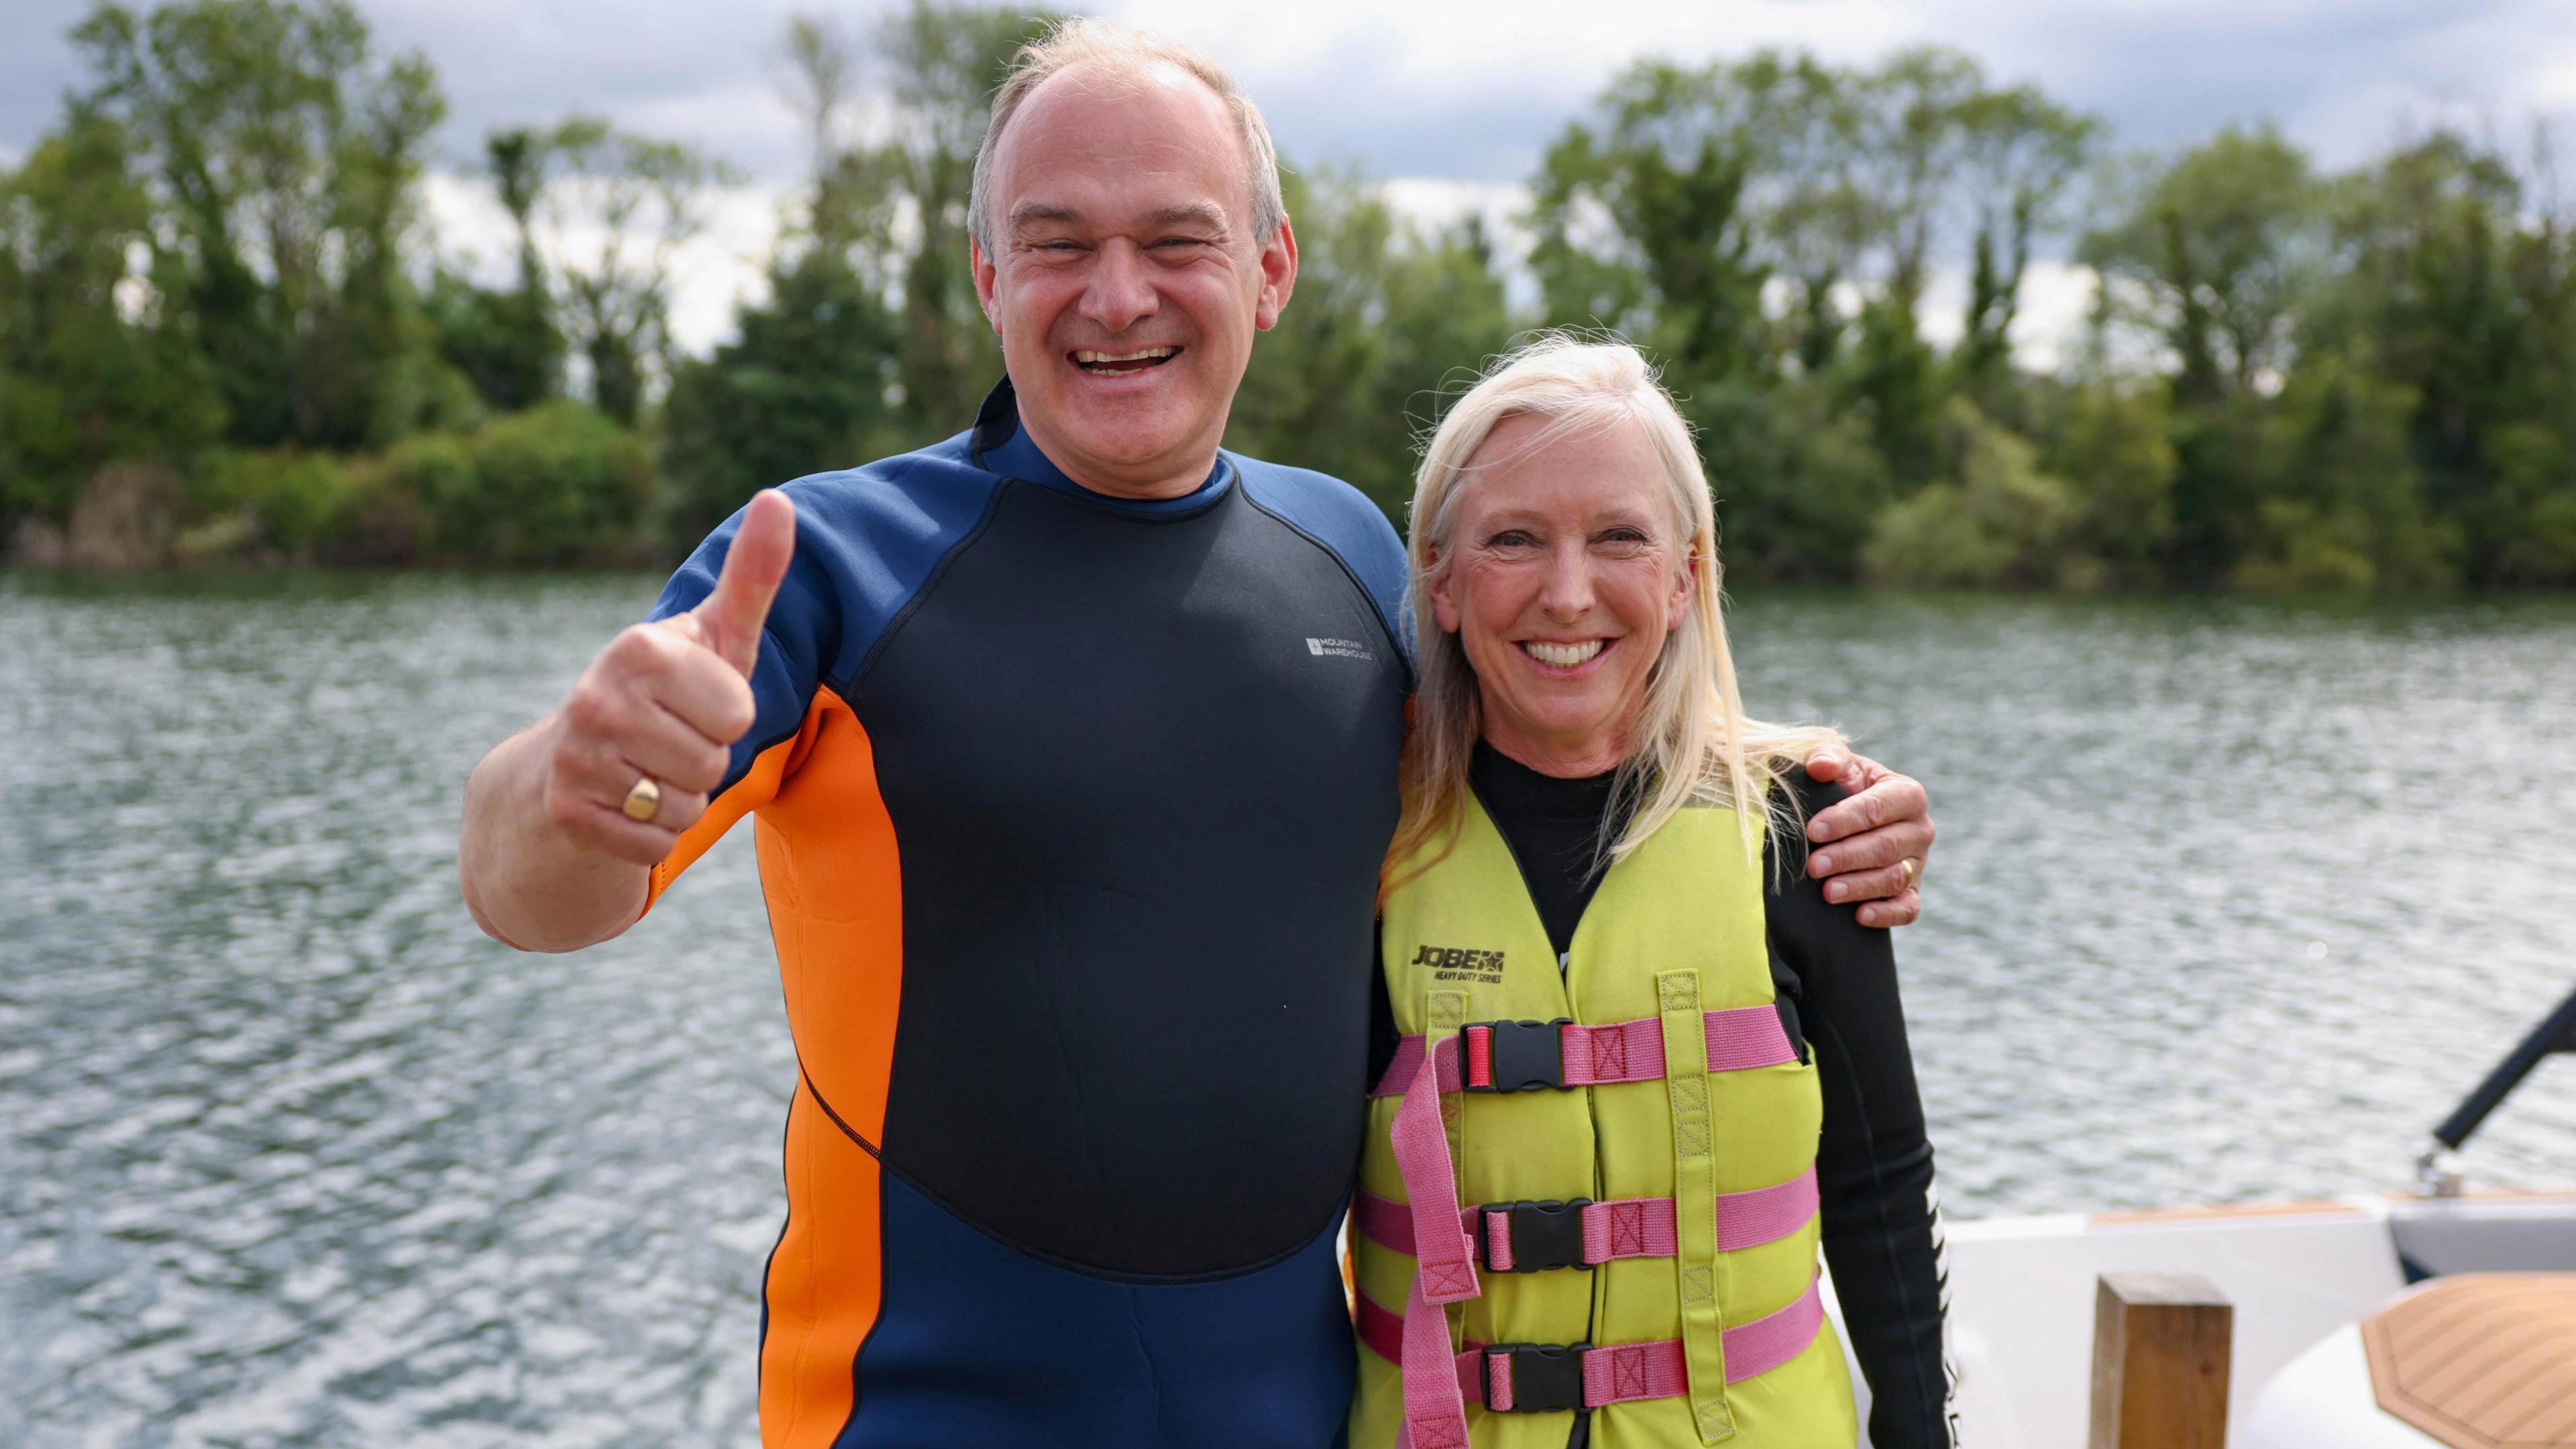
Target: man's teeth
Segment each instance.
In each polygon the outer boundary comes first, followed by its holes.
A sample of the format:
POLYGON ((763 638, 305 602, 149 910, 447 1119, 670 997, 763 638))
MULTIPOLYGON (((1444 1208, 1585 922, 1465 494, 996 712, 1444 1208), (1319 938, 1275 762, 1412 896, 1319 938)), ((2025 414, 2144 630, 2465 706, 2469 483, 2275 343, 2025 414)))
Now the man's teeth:
POLYGON ((1157 347, 1126 354, 1113 354, 1090 350, 1076 350, 1073 355, 1076 362, 1085 366, 1162 360, 1175 355, 1178 349, 1174 347, 1157 347))
POLYGON ((1595 639, 1577 643, 1565 644, 1540 641, 1521 641, 1523 650, 1542 663, 1561 668, 1569 668, 1582 664, 1597 655, 1605 645, 1602 639, 1595 639))

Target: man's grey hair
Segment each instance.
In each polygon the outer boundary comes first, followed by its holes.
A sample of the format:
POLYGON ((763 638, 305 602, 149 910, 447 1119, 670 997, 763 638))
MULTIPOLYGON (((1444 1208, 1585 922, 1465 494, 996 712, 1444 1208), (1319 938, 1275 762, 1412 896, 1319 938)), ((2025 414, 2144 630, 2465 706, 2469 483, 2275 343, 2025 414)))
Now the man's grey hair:
POLYGON ((1007 125, 1028 96, 1048 78, 1079 65, 1097 68, 1115 79, 1139 80, 1160 65, 1175 68, 1200 81, 1221 100, 1233 122, 1241 148, 1252 205, 1252 233, 1257 242, 1267 245, 1286 219, 1275 146, 1260 111, 1219 63, 1198 49, 1090 17, 1068 19, 1020 49, 1005 80, 994 94, 988 126, 973 166, 968 221, 971 237, 989 259, 996 254, 996 220, 991 213, 994 158, 1007 125))

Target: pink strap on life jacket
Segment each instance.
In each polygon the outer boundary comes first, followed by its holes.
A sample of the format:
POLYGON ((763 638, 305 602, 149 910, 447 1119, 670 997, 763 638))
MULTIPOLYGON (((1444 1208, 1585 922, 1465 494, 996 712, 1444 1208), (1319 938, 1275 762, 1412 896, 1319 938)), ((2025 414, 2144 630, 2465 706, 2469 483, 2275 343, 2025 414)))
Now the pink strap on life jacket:
MULTIPOLYGON (((1445 1304, 1479 1297, 1471 1232, 1458 1204, 1455 1174, 1440 1113, 1440 1092, 1492 1087, 1492 1024, 1473 1024, 1426 1052, 1424 1036, 1405 1036, 1389 1070, 1372 1095, 1403 1095, 1389 1135, 1410 1206, 1417 1269, 1402 1320, 1402 1350, 1392 1358, 1402 1365, 1404 1424, 1398 1449, 1468 1449, 1461 1386, 1439 1366, 1449 1355, 1445 1304)), ((1656 1080, 1666 1075, 1661 1017, 1601 1026, 1557 1025, 1560 1078, 1567 1087, 1656 1080)), ((1707 1070, 1714 1072, 1780 1065, 1798 1059, 1773 1004, 1704 1012, 1707 1070)), ((1642 1234, 1648 1225, 1642 1209, 1632 1221, 1642 1234)), ((1585 1369, 1589 1395, 1594 1361, 1587 1355, 1585 1369)), ((1614 1213, 1603 1229, 1613 1234, 1619 1224, 1614 1213)), ((1601 1371, 1621 1383, 1615 1364, 1601 1371)))
MULTIPOLYGON (((1568 1087, 1660 1080, 1666 1073, 1660 1017, 1599 1026, 1565 1024, 1558 1027, 1562 1078, 1568 1087)), ((1797 1054, 1780 1023, 1776 1006, 1766 1005, 1705 1012, 1708 1070, 1714 1072, 1768 1067, 1797 1061, 1797 1054)), ((1466 1025, 1457 1036, 1464 1047, 1456 1064, 1440 1067, 1439 1090, 1484 1089, 1493 1086, 1490 1023, 1466 1025)), ((1424 1037, 1404 1036, 1386 1074, 1371 1092, 1376 1097, 1404 1094, 1420 1073, 1424 1037)))
MULTIPOLYGON (((1686 1363, 1680 1339, 1589 1347, 1582 1352, 1584 1409, 1640 1400, 1680 1396, 1688 1390, 1686 1363)), ((1740 1382, 1788 1363, 1813 1343, 1823 1318, 1819 1282, 1813 1277, 1807 1290, 1792 1303, 1763 1317, 1723 1330, 1727 1382, 1740 1382)), ((1450 1356, 1444 1339, 1437 1356, 1446 1360, 1461 1402, 1472 1399, 1497 1412, 1514 1408, 1508 1353, 1487 1354, 1487 1345, 1470 1340, 1465 1350, 1450 1356)), ((1362 1293, 1357 1298, 1357 1335, 1380 1358, 1406 1365, 1408 1385, 1412 1377, 1405 1320, 1362 1293)), ((1432 1449, 1416 1434, 1416 1449, 1432 1449)))
POLYGON ((1400 1330, 1401 1349, 1394 1359, 1402 1365, 1405 1434, 1399 1438, 1413 1449, 1468 1449, 1463 1403, 1455 1377, 1439 1368, 1450 1356, 1448 1323, 1442 1305, 1479 1296, 1471 1243, 1460 1221, 1455 1175, 1440 1109, 1439 1076, 1444 1065, 1455 1071, 1458 1039, 1444 1036, 1432 1053, 1416 1053, 1416 1069, 1389 1131, 1393 1152, 1414 1212, 1417 1267, 1400 1330))
MULTIPOLYGON (((1666 1197, 1610 1200, 1589 1203, 1578 1210, 1583 1241, 1583 1267, 1628 1258, 1672 1257, 1678 1250, 1674 1200, 1666 1197)), ((1716 1244, 1720 1251, 1735 1251, 1775 1241, 1800 1229, 1818 1209, 1819 1195, 1812 1163, 1796 1179, 1766 1187, 1716 1197, 1716 1244)), ((1353 1204, 1353 1222, 1362 1236, 1379 1246, 1410 1255, 1415 1251, 1412 1208, 1361 1188, 1353 1204)), ((1469 1235, 1471 1253, 1482 1247, 1482 1259, 1500 1272, 1513 1270, 1509 1211, 1471 1206, 1460 1213, 1461 1228, 1469 1235)))

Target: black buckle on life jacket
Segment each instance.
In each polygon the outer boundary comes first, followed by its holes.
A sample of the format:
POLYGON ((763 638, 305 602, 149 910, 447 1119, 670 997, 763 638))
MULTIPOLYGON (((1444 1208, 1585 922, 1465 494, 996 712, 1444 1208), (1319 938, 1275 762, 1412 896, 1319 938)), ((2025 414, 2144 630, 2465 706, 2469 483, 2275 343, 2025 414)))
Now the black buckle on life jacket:
POLYGON ((1487 1345, 1483 1350, 1485 1407, 1490 1411, 1520 1413, 1579 1411, 1584 1410, 1583 1356, 1589 1344, 1551 1345, 1518 1343, 1487 1345), (1499 1358, 1510 1362, 1511 1404, 1507 1411, 1494 1404, 1495 1361, 1499 1358))
POLYGON ((1484 1205, 1479 1211, 1479 1240, 1486 1269, 1496 1271, 1524 1273, 1585 1266, 1581 1211, 1592 1204, 1587 1198, 1561 1201, 1525 1200, 1484 1205), (1503 1227, 1508 1236, 1510 1268, 1501 1268, 1494 1262, 1492 1213, 1508 1214, 1503 1227))
POLYGON ((1465 1091, 1508 1093, 1546 1089, 1569 1090, 1564 1078, 1561 1027, 1571 1024, 1571 1017, 1546 1021, 1499 1021, 1471 1024, 1464 1031, 1482 1028, 1488 1032, 1490 1081, 1482 1086, 1462 1081, 1465 1091))

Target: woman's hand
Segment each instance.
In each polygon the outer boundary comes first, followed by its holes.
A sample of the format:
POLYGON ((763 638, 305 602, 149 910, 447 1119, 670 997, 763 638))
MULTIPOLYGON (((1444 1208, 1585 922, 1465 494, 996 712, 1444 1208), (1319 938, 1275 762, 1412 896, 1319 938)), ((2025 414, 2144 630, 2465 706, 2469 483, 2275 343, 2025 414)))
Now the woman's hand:
POLYGON ((1936 832, 1928 813, 1928 797, 1920 782, 1838 747, 1826 746, 1810 754, 1805 767, 1815 780, 1841 783, 1850 793, 1846 799, 1812 817, 1806 831, 1815 847, 1808 856, 1808 874, 1824 879, 1823 891, 1828 902, 1861 902, 1856 916, 1862 926, 1894 927, 1912 923, 1921 915, 1920 878, 1936 832))

